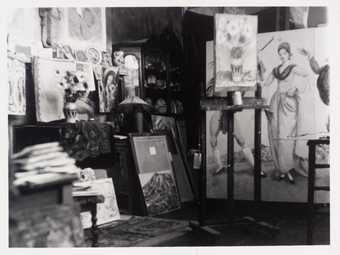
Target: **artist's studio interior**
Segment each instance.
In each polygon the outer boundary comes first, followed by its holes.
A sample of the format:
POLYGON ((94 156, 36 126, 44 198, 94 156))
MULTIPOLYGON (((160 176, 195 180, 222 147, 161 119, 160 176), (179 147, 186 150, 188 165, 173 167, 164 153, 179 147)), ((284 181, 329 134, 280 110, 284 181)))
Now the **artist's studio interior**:
POLYGON ((85 248, 146 247, 253 246, 330 245, 330 168, 329 57, 327 31, 329 21, 327 6, 189 7, 72 7, 16 8, 8 13, 6 40, 7 47, 8 111, 8 178, 9 222, 8 247, 81 247, 85 248))

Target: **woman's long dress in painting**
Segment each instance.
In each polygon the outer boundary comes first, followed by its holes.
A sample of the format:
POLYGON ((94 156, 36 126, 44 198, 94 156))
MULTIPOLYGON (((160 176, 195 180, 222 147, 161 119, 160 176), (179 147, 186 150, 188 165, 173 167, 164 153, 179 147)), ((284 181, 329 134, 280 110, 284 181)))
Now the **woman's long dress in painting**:
POLYGON ((280 70, 280 66, 274 68, 272 74, 277 81, 277 88, 270 101, 270 110, 267 114, 268 118, 268 130, 269 140, 275 167, 282 172, 287 172, 293 168, 296 168, 296 159, 307 159, 307 150, 306 141, 298 139, 303 135, 312 131, 313 125, 308 110, 312 111, 313 107, 311 98, 307 98, 310 94, 309 84, 308 79, 302 77, 303 75, 298 66, 291 64, 283 70, 280 70))

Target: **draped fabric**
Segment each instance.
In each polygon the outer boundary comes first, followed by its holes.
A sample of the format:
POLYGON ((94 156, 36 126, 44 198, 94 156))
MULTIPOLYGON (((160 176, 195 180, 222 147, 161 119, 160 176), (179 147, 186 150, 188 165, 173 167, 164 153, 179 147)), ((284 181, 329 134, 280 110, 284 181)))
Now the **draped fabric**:
POLYGON ((292 64, 290 65, 288 65, 280 74, 280 69, 281 65, 278 65, 280 66, 274 68, 273 70, 273 74, 276 79, 281 80, 285 80, 290 74, 293 69, 296 65, 292 64))
POLYGON ((201 92, 205 86, 205 62, 206 42, 214 39, 214 20, 213 16, 208 16, 186 11, 183 18, 183 33, 184 55, 184 87, 183 85, 184 93, 184 105, 185 115, 188 116, 187 127, 190 132, 188 132, 188 148, 196 148, 200 138, 199 127, 198 123, 200 123, 200 102, 201 92))
POLYGON ((111 153, 111 137, 112 131, 110 126, 106 124, 99 123, 92 121, 80 121, 74 124, 68 124, 63 127, 61 133, 61 144, 69 155, 79 161, 81 161, 89 157, 96 157, 102 154, 111 153))

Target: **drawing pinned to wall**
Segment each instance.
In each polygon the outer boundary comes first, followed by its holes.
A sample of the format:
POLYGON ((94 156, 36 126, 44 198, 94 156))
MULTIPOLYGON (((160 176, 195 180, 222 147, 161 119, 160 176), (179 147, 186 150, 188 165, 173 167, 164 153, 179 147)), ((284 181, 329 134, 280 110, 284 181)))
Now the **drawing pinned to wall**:
POLYGON ((26 78, 26 71, 24 62, 14 57, 9 56, 7 57, 8 83, 9 94, 8 109, 8 114, 15 115, 25 115, 26 111, 26 88, 25 84, 26 78))
POLYGON ((255 87, 256 81, 256 45, 257 23, 257 16, 224 14, 215 14, 215 36, 216 76, 215 88, 223 88, 227 91, 248 90, 255 87))
POLYGON ((66 15, 65 8, 39 8, 39 13, 41 20, 41 37, 42 43, 44 47, 53 47, 63 42, 63 38, 65 37, 66 29, 65 25, 66 23, 66 15))
POLYGON ((86 44, 94 46, 100 46, 101 49, 105 49, 106 40, 105 19, 105 12, 104 8, 68 8, 68 34, 71 40, 79 43, 80 44, 86 44))
POLYGON ((97 49, 104 50, 106 49, 106 31, 105 8, 100 8, 93 7, 89 8, 39 8, 39 14, 41 18, 42 30, 41 32, 42 36, 42 42, 44 47, 54 47, 61 44, 61 45, 66 44, 76 49, 81 49, 85 50, 89 47, 96 47, 97 49))

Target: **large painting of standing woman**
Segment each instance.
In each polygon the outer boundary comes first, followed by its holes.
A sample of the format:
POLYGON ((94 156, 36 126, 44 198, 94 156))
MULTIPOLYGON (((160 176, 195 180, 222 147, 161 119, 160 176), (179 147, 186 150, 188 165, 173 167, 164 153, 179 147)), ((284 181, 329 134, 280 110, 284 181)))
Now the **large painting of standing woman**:
MULTIPOLYGON (((268 135, 271 152, 277 172, 277 180, 287 180, 291 185, 295 183, 294 177, 296 161, 304 158, 305 153, 301 151, 305 149, 298 145, 299 142, 297 138, 302 135, 302 127, 309 124, 304 122, 300 116, 308 113, 303 113, 300 99, 304 96, 304 92, 308 89, 309 84, 307 79, 301 82, 301 78, 307 78, 308 73, 300 66, 292 61, 292 52, 290 43, 286 42, 282 42, 278 45, 277 52, 281 63, 274 67, 265 78, 262 73, 259 77, 262 77, 262 87, 270 86, 276 79, 277 83, 277 88, 270 100, 270 108, 266 113, 268 124, 268 135)), ((264 66, 260 58, 260 66, 264 66)))

